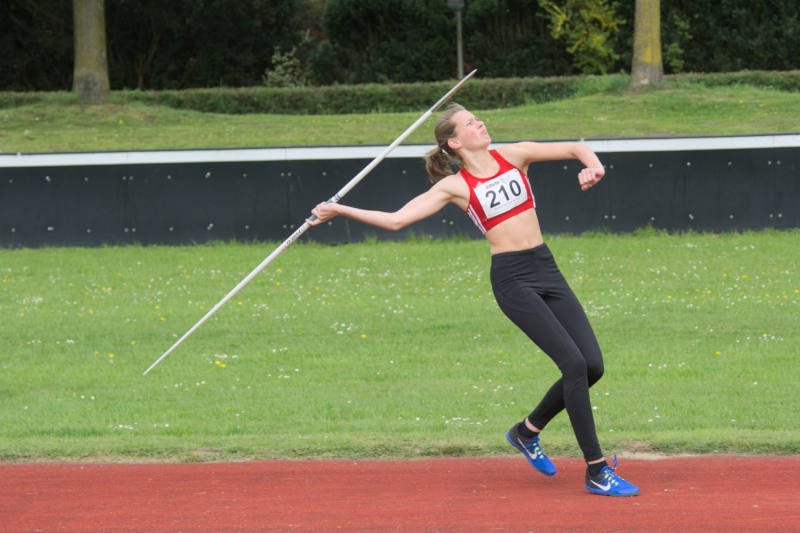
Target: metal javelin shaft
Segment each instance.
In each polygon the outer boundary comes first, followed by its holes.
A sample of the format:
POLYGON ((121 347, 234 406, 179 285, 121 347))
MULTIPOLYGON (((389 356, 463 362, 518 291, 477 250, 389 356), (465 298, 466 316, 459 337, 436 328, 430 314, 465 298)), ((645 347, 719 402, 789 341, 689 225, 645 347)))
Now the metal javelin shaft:
MULTIPOLYGON (((245 286, 259 273, 281 253, 294 242, 311 226, 306 221, 295 231, 212 308, 165 352, 143 372, 143 376, 147 374, 183 342, 245 286)), ((337 202, 343 197, 383 160, 389 153, 401 143, 423 123, 457 91, 477 70, 477 68, 465 76, 380 154, 354 177, 332 197, 326 202, 330 203, 337 202)), ((315 217, 312 214, 309 219, 314 221, 315 217)))

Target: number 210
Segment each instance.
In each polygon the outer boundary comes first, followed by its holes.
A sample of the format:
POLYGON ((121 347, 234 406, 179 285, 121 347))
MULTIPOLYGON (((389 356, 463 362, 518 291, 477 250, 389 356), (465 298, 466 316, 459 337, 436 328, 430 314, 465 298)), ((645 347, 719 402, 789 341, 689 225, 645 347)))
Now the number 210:
MULTIPOLYGON (((486 195, 487 197, 491 196, 490 208, 498 207, 502 203, 498 199, 498 194, 502 194, 505 198, 505 202, 507 202, 511 199, 506 188, 503 184, 497 191, 493 190, 487 190, 486 195)), ((515 197, 522 195, 522 189, 520 183, 517 181, 511 181, 508 183, 511 194, 515 197)))

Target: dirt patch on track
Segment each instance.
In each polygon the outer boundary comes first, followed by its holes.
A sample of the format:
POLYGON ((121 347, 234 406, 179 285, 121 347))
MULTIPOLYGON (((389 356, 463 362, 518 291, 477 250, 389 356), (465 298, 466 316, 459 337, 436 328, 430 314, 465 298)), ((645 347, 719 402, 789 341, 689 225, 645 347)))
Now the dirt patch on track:
POLYGON ((96 531, 176 532, 181 531, 514 531, 674 531, 687 532, 796 531, 800 522, 800 487, 794 474, 800 467, 800 457, 693 456, 660 459, 620 458, 618 474, 641 487, 641 496, 630 498, 611 498, 593 495, 583 489, 584 466, 580 458, 553 458, 560 471, 552 478, 539 475, 520 457, 493 458, 454 458, 402 461, 260 461, 233 463, 161 464, 0 464, 0 532, 47 531, 73 532, 96 531))

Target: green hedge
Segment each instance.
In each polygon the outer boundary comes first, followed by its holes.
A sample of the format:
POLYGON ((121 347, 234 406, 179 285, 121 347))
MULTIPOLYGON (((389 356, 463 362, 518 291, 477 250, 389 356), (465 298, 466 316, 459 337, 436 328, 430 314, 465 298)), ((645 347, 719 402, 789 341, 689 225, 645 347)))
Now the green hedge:
MULTIPOLYGON (((279 114, 333 114, 420 111, 428 108, 452 87, 455 81, 394 84, 339 85, 326 87, 270 88, 262 87, 227 89, 200 89, 177 91, 136 91, 122 92, 124 100, 163 104, 177 108, 231 114, 256 113, 279 114)), ((468 107, 484 109, 502 108, 530 103, 540 103, 573 97, 590 80, 585 76, 567 76, 565 77, 472 79, 462 88, 454 99, 468 107)), ((768 72, 745 71, 736 73, 682 74, 667 76, 668 80, 712 86, 720 86, 741 84, 800 92, 800 71, 768 72)))
POLYGON ((746 71, 723 73, 711 73, 707 74, 695 73, 678 74, 667 76, 667 80, 699 84, 710 87, 740 85, 746 85, 764 88, 768 88, 792 92, 800 92, 800 69, 790 71, 746 71))
MULTIPOLYGON (((453 86, 454 81, 399 84, 340 85, 323 87, 278 88, 255 87, 249 88, 192 89, 177 91, 113 91, 112 102, 122 104, 136 102, 215 113, 234 114, 258 113, 271 114, 334 114, 421 111, 427 109, 453 86)), ((607 77, 567 76, 568 77, 473 79, 465 84, 454 99, 468 107, 480 109, 502 108, 532 103, 540 103, 568 98, 578 93, 585 94, 627 86, 625 79, 615 79, 612 85, 597 82, 612 79, 607 77)), ((778 72, 766 71, 745 71, 733 73, 681 74, 667 76, 668 82, 695 84, 710 86, 748 85, 785 91, 800 92, 800 70, 778 72)), ((0 109, 36 103, 45 99, 66 104, 78 102, 70 93, 24 93, 0 92, 0 109)))
POLYGON ((0 92, 0 109, 22 106, 36 103, 43 100, 43 93, 34 92, 30 93, 14 92, 0 92))
MULTIPOLYGON (((341 85, 321 87, 275 88, 260 87, 223 89, 194 89, 179 91, 120 91, 123 101, 155 103, 177 108, 231 114, 256 113, 281 114, 332 114, 417 111, 427 109, 452 87, 454 81, 402 84, 341 85)), ((458 101, 472 107, 495 108, 519 105, 529 102, 543 102, 570 97, 577 92, 579 77, 555 77, 549 78, 495 79, 473 79, 459 91, 458 101)))

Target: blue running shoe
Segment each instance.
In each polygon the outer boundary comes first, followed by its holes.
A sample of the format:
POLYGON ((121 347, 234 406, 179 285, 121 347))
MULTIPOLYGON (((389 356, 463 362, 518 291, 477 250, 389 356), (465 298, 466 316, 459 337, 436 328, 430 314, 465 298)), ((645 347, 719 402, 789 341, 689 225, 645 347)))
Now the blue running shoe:
POLYGON ((509 443, 523 453, 528 461, 535 469, 543 474, 550 476, 554 475, 557 471, 555 466, 543 452, 539 444, 539 436, 532 439, 527 439, 521 436, 518 431, 518 423, 507 432, 506 437, 509 443))
POLYGON ((591 477, 587 471, 585 481, 585 488, 592 493, 601 495, 622 497, 639 495, 640 490, 638 487, 628 482, 614 473, 617 466, 617 459, 615 455, 613 466, 605 466, 597 476, 591 477))

